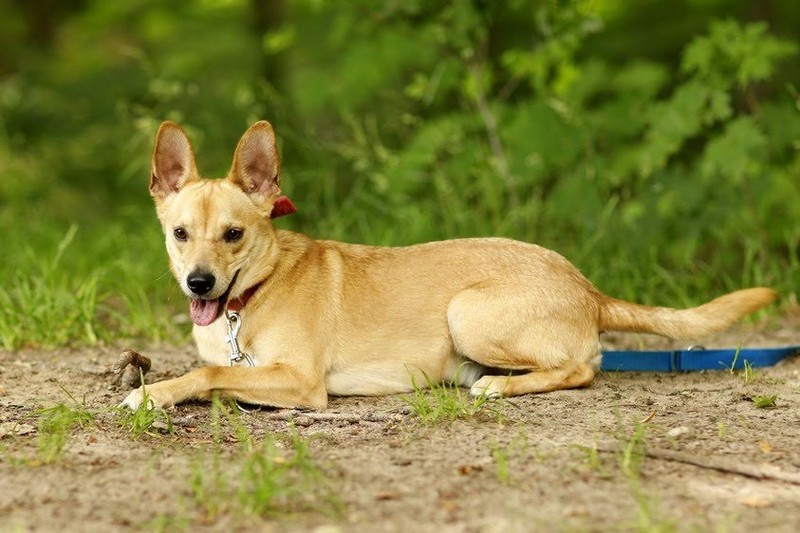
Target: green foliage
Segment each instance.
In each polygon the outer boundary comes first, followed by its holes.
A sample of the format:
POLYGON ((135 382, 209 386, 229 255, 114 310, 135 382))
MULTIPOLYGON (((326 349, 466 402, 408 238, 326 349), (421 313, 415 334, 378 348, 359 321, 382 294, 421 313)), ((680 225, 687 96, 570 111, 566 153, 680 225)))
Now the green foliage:
POLYGON ((694 39, 685 50, 681 66, 683 71, 692 74, 713 85, 729 89, 734 83, 743 88, 748 88, 753 83, 770 79, 775 71, 777 64, 797 52, 797 45, 793 42, 777 38, 769 34, 767 25, 762 22, 752 23, 742 27, 736 20, 711 21, 708 35, 694 39))
POLYGON ((146 186, 154 132, 162 119, 181 121, 194 141, 201 173, 224 175, 238 137, 254 119, 267 118, 275 124, 284 161, 282 185, 301 211, 277 225, 327 238, 392 245, 463 236, 501 235, 536 242, 564 253, 607 293, 648 303, 687 305, 746 284, 763 283, 796 295, 800 269, 799 188, 800 162, 800 63, 796 45, 800 6, 787 0, 774 1, 771 20, 743 23, 753 12, 737 1, 628 3, 589 0, 488 2, 434 0, 429 2, 274 2, 286 9, 254 17, 266 3, 253 1, 127 2, 50 3, 32 0, 27 9, 6 5, 0 33, 0 220, 8 253, 0 266, 0 340, 4 348, 108 342, 121 336, 165 340, 184 338, 174 316, 184 312, 183 298, 173 286, 146 186), (51 26, 37 26, 45 9, 51 26))

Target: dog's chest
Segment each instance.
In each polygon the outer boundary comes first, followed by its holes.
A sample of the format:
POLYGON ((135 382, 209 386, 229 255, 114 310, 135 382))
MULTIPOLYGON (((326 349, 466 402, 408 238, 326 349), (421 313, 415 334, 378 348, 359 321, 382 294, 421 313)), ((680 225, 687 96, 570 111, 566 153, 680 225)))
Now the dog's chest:
MULTIPOLYGON (((228 341, 228 332, 224 318, 221 318, 210 325, 205 327, 194 327, 193 334, 198 351, 202 360, 211 365, 218 366, 230 366, 231 352, 231 347, 228 341)), ((252 335, 243 327, 237 338, 240 351, 250 355, 256 365, 263 364, 266 358, 263 353, 257 353, 252 341, 252 335)))

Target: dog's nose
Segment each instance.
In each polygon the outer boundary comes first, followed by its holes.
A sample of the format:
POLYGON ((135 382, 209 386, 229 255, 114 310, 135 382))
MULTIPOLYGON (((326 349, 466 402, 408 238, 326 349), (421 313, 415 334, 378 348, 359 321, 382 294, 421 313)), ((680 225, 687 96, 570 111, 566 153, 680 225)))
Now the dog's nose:
POLYGON ((194 271, 187 276, 187 284, 190 290, 196 295, 201 296, 206 294, 211 291, 214 286, 216 280, 214 275, 210 273, 194 271))

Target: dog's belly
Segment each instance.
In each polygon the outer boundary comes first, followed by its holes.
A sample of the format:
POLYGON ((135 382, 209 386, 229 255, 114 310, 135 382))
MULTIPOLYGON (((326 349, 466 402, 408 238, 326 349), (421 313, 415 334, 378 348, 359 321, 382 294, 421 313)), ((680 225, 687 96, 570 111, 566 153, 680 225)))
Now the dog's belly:
POLYGON ((329 394, 341 396, 354 395, 380 395, 409 392, 417 388, 421 389, 445 381, 449 381, 461 386, 469 387, 487 372, 485 367, 451 353, 432 356, 425 361, 419 359, 405 360, 401 358, 392 358, 364 362, 347 368, 331 370, 326 377, 326 387, 329 394))
POLYGON ((326 387, 329 394, 344 396, 349 395, 380 395, 413 391, 415 381, 418 387, 425 387, 425 380, 420 381, 417 373, 412 373, 401 361, 393 360, 379 361, 375 360, 345 369, 332 371, 326 377, 326 387))

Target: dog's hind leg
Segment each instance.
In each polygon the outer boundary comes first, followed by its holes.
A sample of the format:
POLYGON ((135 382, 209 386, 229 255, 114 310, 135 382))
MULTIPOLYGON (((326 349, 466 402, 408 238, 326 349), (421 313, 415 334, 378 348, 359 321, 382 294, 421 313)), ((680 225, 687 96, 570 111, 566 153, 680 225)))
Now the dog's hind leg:
POLYGON ((474 383, 470 390, 470 394, 475 397, 484 396, 489 398, 508 397, 531 393, 541 393, 564 389, 577 388, 590 385, 594 379, 595 371, 589 364, 569 361, 561 367, 554 370, 536 370, 524 374, 508 376, 500 376, 490 375, 484 376, 474 383))
POLYGON ((485 287, 461 291, 448 305, 448 324, 455 349, 459 354, 487 367, 514 371, 512 375, 485 375, 471 385, 471 395, 494 397, 546 392, 586 386, 592 383, 595 372, 592 362, 600 352, 596 321, 597 311, 591 298, 582 298, 580 293, 569 300, 546 298, 498 287, 485 287))

